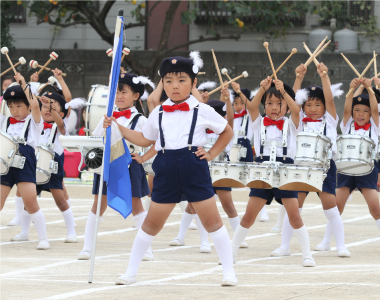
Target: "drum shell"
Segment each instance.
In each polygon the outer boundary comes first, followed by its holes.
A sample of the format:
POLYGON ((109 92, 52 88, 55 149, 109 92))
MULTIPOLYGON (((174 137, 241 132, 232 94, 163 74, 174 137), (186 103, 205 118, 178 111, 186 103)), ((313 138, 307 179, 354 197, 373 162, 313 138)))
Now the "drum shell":
POLYGON ((100 85, 93 85, 89 93, 86 111, 85 122, 85 126, 88 131, 86 131, 86 135, 92 136, 92 133, 99 123, 101 119, 106 113, 107 102, 109 89, 108 86, 100 85))
POLYGON ((250 188, 265 189, 270 189, 274 187, 277 187, 278 183, 278 174, 277 177, 273 168, 272 169, 270 164, 262 163, 247 163, 247 167, 249 171, 246 180, 246 186, 250 188))
POLYGON ((303 165, 322 166, 328 164, 329 156, 329 151, 332 146, 331 140, 327 136, 311 132, 301 132, 297 134, 296 151, 296 155, 294 160, 295 164, 299 165, 303 165))
POLYGON ((1 159, 0 166, 0 174, 5 176, 8 172, 11 166, 18 149, 18 144, 14 142, 14 141, 13 137, 5 132, 1 131, 0 139, 0 155, 1 159), (12 149, 14 151, 11 153, 12 149))
POLYGON ((279 168, 280 183, 279 188, 281 190, 302 191, 307 192, 322 192, 323 182, 326 176, 324 168, 309 168, 304 166, 294 165, 284 165, 279 168))
POLYGON ((342 174, 356 176, 360 176, 368 174, 372 171, 374 167, 373 152, 376 146, 372 139, 366 136, 349 134, 345 135, 342 135, 337 138, 337 152, 334 158, 338 172, 342 174))
POLYGON ((44 184, 50 181, 51 174, 52 171, 50 167, 50 162, 55 160, 54 159, 54 152, 48 148, 42 145, 37 146, 37 147, 35 151, 37 161, 36 170, 36 181, 38 185, 44 184))
POLYGON ((246 157, 246 153, 247 149, 241 145, 239 144, 233 144, 230 150, 229 158, 231 162, 237 162, 241 160, 239 159, 246 157))
POLYGON ((234 187, 238 188, 245 187, 245 185, 242 181, 244 175, 245 169, 244 164, 234 164, 225 162, 225 163, 212 162, 209 166, 210 170, 210 174, 212 181, 213 186, 218 187, 234 187))

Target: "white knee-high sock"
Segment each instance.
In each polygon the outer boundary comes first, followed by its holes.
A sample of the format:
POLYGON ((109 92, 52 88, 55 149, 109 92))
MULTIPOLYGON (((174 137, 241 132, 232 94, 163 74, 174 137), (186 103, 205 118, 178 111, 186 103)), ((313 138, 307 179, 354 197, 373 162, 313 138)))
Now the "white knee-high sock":
POLYGON ((37 213, 31 214, 31 219, 33 222, 38 234, 38 237, 39 241, 48 241, 46 230, 46 225, 44 215, 41 209, 36 212, 37 213))
POLYGON ((337 207, 338 206, 336 206, 332 208, 327 210, 324 210, 324 213, 330 223, 332 232, 334 236, 335 237, 337 250, 347 249, 345 247, 345 243, 344 228, 341 216, 337 207))
POLYGON ((21 219, 24 208, 24 205, 22 197, 15 196, 15 215, 16 213, 14 220, 18 222, 21 222, 21 219))
POLYGON ((380 219, 374 221, 376 222, 376 223, 379 229, 380 229, 380 219))
POLYGON ((67 210, 62 212, 63 218, 64 218, 67 229, 67 236, 70 237, 74 237, 76 236, 75 225, 73 214, 71 209, 70 206, 67 210))
MULTIPOLYGON (((284 219, 283 217, 282 233, 282 237, 281 244, 280 248, 284 250, 285 250, 289 249, 291 240, 293 233, 294 229, 291 225, 289 221, 289 219, 287 213, 286 213, 284 219)), ((299 208, 299 211, 301 215, 302 209, 303 208, 299 208)))
POLYGON ((185 211, 182 215, 180 226, 179 230, 178 237, 180 240, 184 240, 186 232, 188 229, 193 219, 195 218, 196 214, 190 214, 186 212, 185 211))
POLYGON ((125 274, 131 277, 135 277, 137 273, 138 269, 139 266, 146 252, 150 247, 153 241, 154 237, 146 233, 140 228, 135 238, 132 248, 129 262, 127 270, 125 274))
POLYGON ((328 219, 325 232, 325 235, 321 243, 322 243, 326 245, 330 245, 330 243, 332 235, 332 230, 330 221, 328 219))
POLYGON ((298 229, 294 229, 294 232, 301 247, 302 251, 303 258, 308 258, 312 257, 310 249, 310 242, 308 233, 307 229, 305 225, 302 226, 302 227, 298 229))
POLYGON ((245 228, 243 227, 239 224, 236 229, 232 240, 232 249, 233 257, 236 257, 238 249, 239 249, 241 244, 246 238, 248 234, 249 228, 245 228))
POLYGON ((71 209, 71 199, 69 198, 68 197, 67 202, 68 204, 71 209))
POLYGON ((183 213, 184 213, 188 203, 188 201, 182 201, 177 204, 179 205, 182 212, 183 213))
POLYGON ((280 205, 278 212, 277 218, 276 225, 277 226, 280 228, 282 228, 283 223, 286 212, 286 210, 284 206, 282 205, 280 205))
POLYGON ((197 228, 199 232, 201 241, 201 246, 209 246, 208 233, 203 226, 198 216, 199 215, 195 215, 195 221, 197 225, 197 228))
POLYGON ((235 276, 235 272, 233 266, 233 259, 231 245, 228 233, 226 227, 223 225, 220 229, 214 232, 211 232, 210 235, 214 243, 214 245, 219 257, 222 264, 223 274, 223 276, 234 274, 235 276))
MULTIPOLYGON (((143 212, 142 212, 134 216, 133 218, 135 222, 137 230, 139 230, 141 228, 144 221, 147 215, 147 212, 145 211, 143 212)), ((152 252, 152 250, 150 246, 148 249, 148 252, 152 252)))
MULTIPOLYGON (((81 251, 86 251, 91 252, 94 239, 94 235, 96 222, 96 214, 95 214, 91 211, 89 211, 88 218, 86 222, 85 230, 84 241, 83 250, 81 251)), ((100 221, 104 220, 102 219, 104 218, 100 217, 100 221)))
POLYGON ((28 236, 31 222, 31 215, 25 210, 22 211, 21 222, 21 235, 26 236, 28 236))
POLYGON ((230 224, 233 230, 234 231, 235 231, 237 227, 240 223, 240 218, 239 216, 235 216, 237 217, 229 218, 229 220, 230 224))
POLYGON ((145 211, 148 211, 150 206, 151 201, 151 197, 147 196, 146 195, 143 206, 145 211))

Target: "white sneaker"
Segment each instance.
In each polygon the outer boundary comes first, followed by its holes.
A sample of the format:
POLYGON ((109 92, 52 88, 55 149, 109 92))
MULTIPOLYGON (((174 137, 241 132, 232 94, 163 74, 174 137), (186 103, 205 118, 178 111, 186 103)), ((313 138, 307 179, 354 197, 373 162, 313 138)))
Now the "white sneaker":
POLYGON ((173 238, 173 241, 168 244, 171 246, 184 246, 185 244, 184 240, 180 240, 177 236, 174 240, 173 238))
POLYGON ((148 249, 145 254, 142 260, 143 261, 152 261, 154 259, 154 255, 152 249, 148 249))
POLYGON ((267 213, 261 213, 260 216, 259 221, 261 222, 265 222, 269 221, 269 217, 267 213))
POLYGON ((307 256, 309 257, 304 257, 303 260, 303 267, 315 267, 316 265, 314 258, 311 256, 307 256))
POLYGON ((270 254, 271 257, 277 257, 290 256, 291 254, 290 249, 287 249, 285 250, 279 247, 270 254))
POLYGON ((211 253, 211 247, 208 245, 201 245, 200 249, 199 250, 200 253, 211 253))
POLYGON ((270 231, 270 233, 277 233, 277 234, 281 233, 282 229, 278 226, 276 224, 270 231))
POLYGON ((222 284, 220 285, 225 286, 236 286, 237 284, 237 276, 234 274, 229 275, 229 274, 223 277, 223 279, 222 284))
POLYGON ((90 260, 91 258, 91 254, 90 252, 86 250, 82 250, 79 254, 77 258, 79 260, 90 260))
POLYGON ((78 241, 76 236, 73 236, 69 237, 69 236, 65 238, 64 243, 77 243, 78 241))
POLYGON ((39 241, 39 243, 37 247, 37 250, 46 250, 50 248, 50 246, 49 241, 43 240, 41 241, 39 241))
POLYGON ((117 280, 115 282, 116 285, 128 285, 132 284, 136 282, 136 278, 135 276, 133 277, 129 276, 125 274, 117 278, 117 280))
POLYGON ((7 225, 8 226, 19 226, 21 225, 21 221, 20 218, 15 217, 15 218, 10 221, 7 225))
POLYGON ((351 257, 351 254, 348 249, 340 249, 342 250, 337 250, 337 256, 340 257, 351 257))
POLYGON ((314 251, 330 251, 331 247, 330 248, 330 244, 324 244, 322 241, 321 243, 316 246, 315 245, 314 251))
POLYGON ((193 220, 189 226, 189 228, 187 229, 192 230, 197 230, 197 226, 194 220, 193 220))
POLYGON ((9 240, 13 241, 29 241, 28 236, 20 235, 22 234, 18 234, 16 235, 9 240))
POLYGON ((248 248, 249 247, 247 243, 244 241, 243 241, 240 246, 240 248, 248 248))

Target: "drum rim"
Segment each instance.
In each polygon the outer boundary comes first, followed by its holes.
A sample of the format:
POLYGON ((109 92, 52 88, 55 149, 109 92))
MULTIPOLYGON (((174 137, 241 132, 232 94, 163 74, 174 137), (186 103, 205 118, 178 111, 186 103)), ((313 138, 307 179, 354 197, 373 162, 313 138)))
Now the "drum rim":
POLYGON ((320 138, 325 140, 332 145, 332 142, 330 138, 325 135, 319 133, 304 131, 302 131, 297 134, 297 138, 299 136, 308 136, 308 135, 312 136, 317 137, 319 136, 320 138))
POLYGON ((45 151, 50 153, 53 157, 54 159, 55 154, 54 150, 50 148, 45 145, 39 145, 36 147, 36 151, 38 148, 45 150, 45 151))
MULTIPOLYGON (((42 173, 48 177, 48 180, 44 181, 45 182, 37 181, 37 177, 36 180, 37 184, 40 185, 44 184, 49 182, 51 177, 51 173, 50 173, 43 169, 39 167, 36 167, 36 172, 38 172, 42 173)), ((36 174, 37 176, 37 173, 36 174)))
POLYGON ((347 139, 363 139, 374 145, 375 145, 374 141, 370 137, 362 135, 354 134, 346 134, 342 135, 339 135, 337 138, 337 143, 338 141, 338 140, 342 139, 346 140, 347 139))

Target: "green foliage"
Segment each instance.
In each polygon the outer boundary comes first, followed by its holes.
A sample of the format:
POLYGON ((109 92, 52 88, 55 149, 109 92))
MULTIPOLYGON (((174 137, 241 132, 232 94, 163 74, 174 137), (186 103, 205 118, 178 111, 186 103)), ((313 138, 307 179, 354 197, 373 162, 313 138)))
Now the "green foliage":
POLYGON ((12 22, 14 18, 9 12, 11 5, 15 3, 11 1, 1 1, 1 44, 2 46, 6 46, 11 49, 13 48, 13 39, 9 31, 9 26, 10 22, 12 22))

